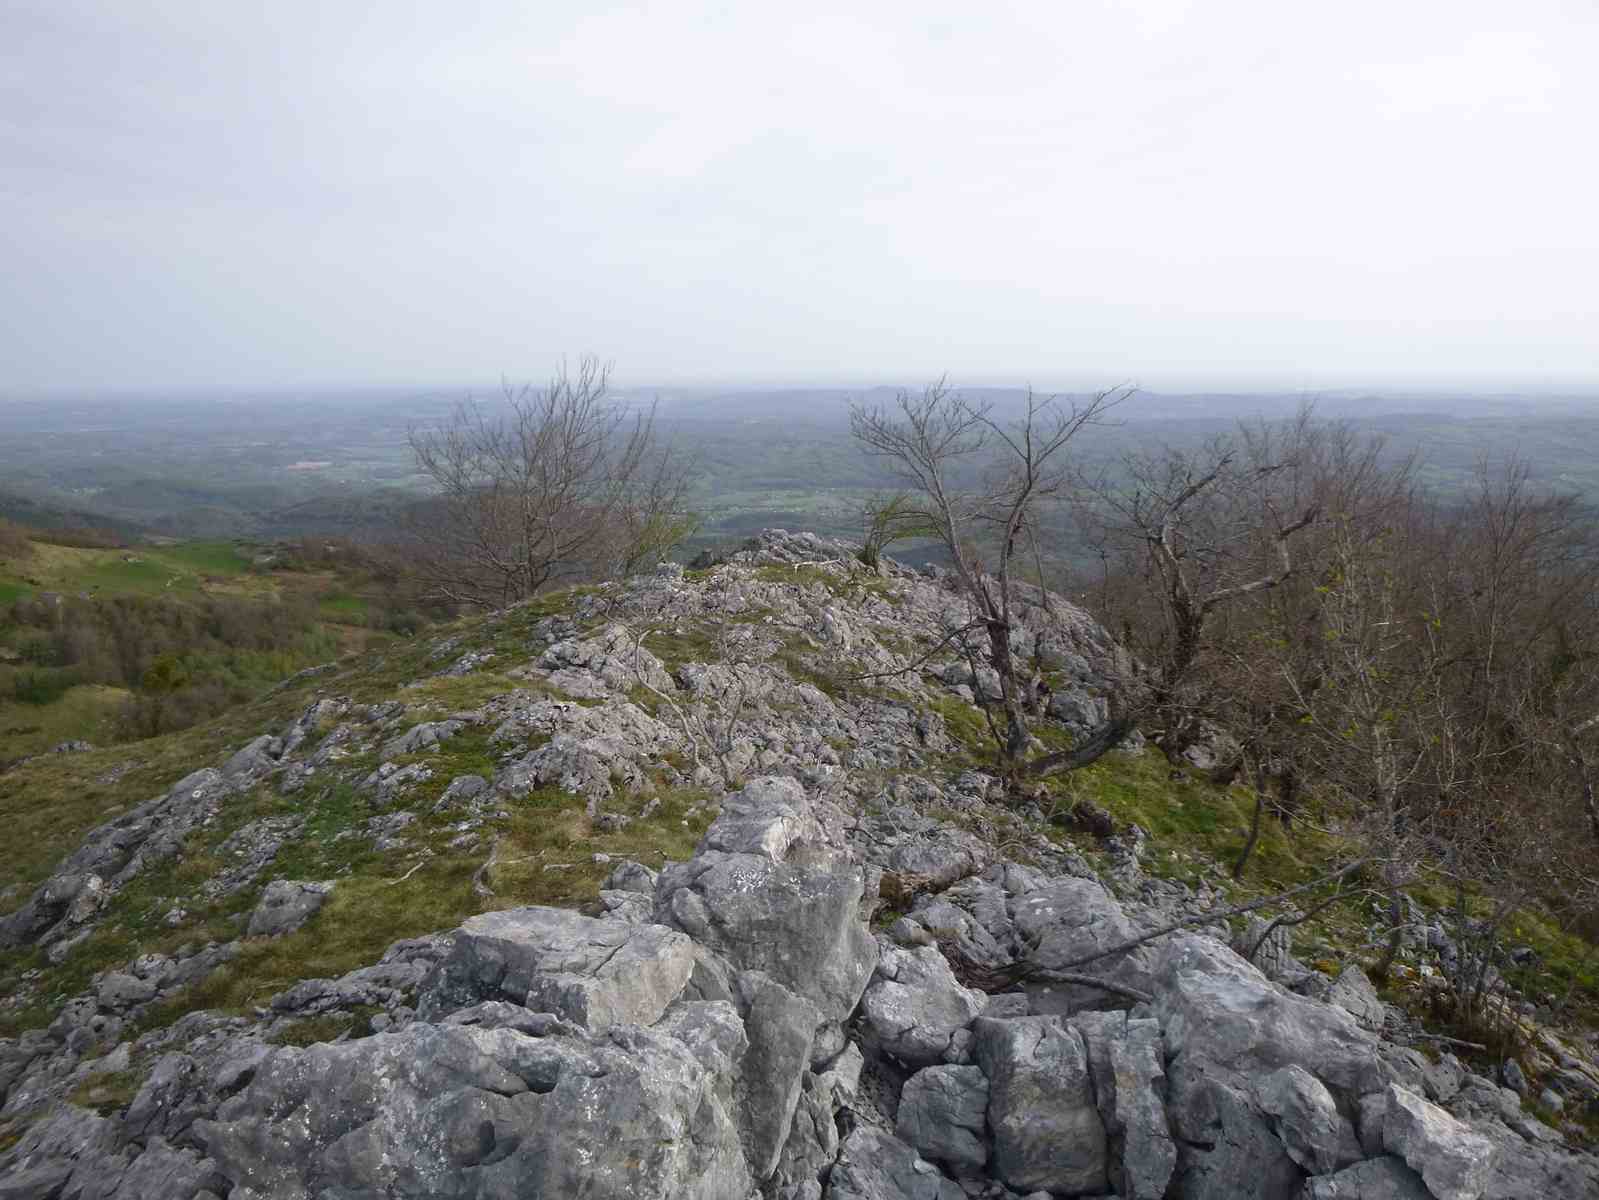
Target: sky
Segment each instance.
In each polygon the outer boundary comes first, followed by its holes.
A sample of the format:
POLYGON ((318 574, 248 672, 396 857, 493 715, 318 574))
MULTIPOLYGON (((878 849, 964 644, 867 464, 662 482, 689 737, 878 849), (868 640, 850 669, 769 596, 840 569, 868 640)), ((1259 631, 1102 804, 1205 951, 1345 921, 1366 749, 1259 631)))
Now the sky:
POLYGON ((962 383, 1266 387, 1419 386, 1599 390, 1599 6, 1591 0, 1355 0, 1315 5, 1266 0, 1056 0, 1046 3, 657 4, 308 0, 0 0, 0 391, 414 384, 545 376, 558 359, 592 352, 615 362, 619 383, 894 383, 946 373, 962 383))

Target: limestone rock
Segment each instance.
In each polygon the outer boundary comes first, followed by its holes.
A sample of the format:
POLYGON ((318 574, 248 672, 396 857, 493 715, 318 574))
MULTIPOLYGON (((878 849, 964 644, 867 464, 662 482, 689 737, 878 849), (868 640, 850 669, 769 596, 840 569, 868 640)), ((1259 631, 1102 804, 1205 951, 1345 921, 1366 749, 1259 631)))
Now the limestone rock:
POLYGON ((1330 1174, 1359 1160, 1363 1156, 1352 1123, 1340 1114, 1332 1096, 1316 1078, 1298 1064, 1289 1064, 1258 1080, 1255 1087, 1255 1098, 1262 1111, 1271 1118, 1274 1130, 1295 1162, 1312 1175, 1330 1174))
POLYGON ((1382 1031, 1386 1015, 1386 1009, 1363 970, 1357 965, 1351 964, 1345 967, 1334 982, 1327 999, 1350 1013, 1363 1028, 1376 1032, 1382 1031))
POLYGON ((600 1031, 616 1023, 652 1025, 682 991, 694 965, 688 938, 664 927, 597 920, 562 909, 531 907, 479 914, 455 930, 452 950, 428 984, 418 1009, 423 1020, 482 999, 504 999, 538 1011, 552 1012, 580 1026, 600 1031))
POLYGON ((776 1169, 782 1151, 788 1139, 804 1080, 809 1068, 810 1053, 819 1018, 815 1005, 777 982, 765 979, 757 983, 744 1022, 750 1046, 743 1059, 735 1086, 735 1109, 747 1160, 756 1178, 765 1179, 776 1169))
POLYGON ((294 932, 322 907, 335 885, 330 881, 316 882, 277 880, 267 885, 250 917, 246 932, 250 937, 272 937, 294 932))
POLYGON ((1384 1147, 1420 1174, 1437 1200, 1477 1200, 1483 1193, 1495 1160, 1495 1147, 1489 1139, 1467 1127, 1440 1108, 1395 1084, 1387 1087, 1387 1109, 1383 1126, 1384 1147))
POLYGON ((845 1139, 828 1182, 825 1200, 965 1200, 966 1194, 958 1184, 944 1176, 935 1165, 920 1157, 914 1149, 885 1132, 862 1125, 845 1139))
POLYGON ((1106 1131, 1095 1106, 1086 1051, 1081 1036, 1050 1015, 1011 1019, 979 1018, 974 1025, 976 1058, 990 1084, 988 1118, 993 1136, 993 1170, 1010 1187, 1026 1191, 1040 1189, 1069 1195, 1102 1192, 1108 1187, 1106 1131))
MULTIPOLYGON (((1026 960, 1040 970, 1063 966, 1086 955, 1102 951, 1135 937, 1137 931, 1115 899, 1095 880, 1069 877, 1057 879, 1017 897, 1013 905, 1015 935, 1030 948, 1026 960)), ((1093 987, 1043 982, 1027 986, 1035 1011, 1066 1015, 1085 1008, 1100 1009, 1128 1003, 1093 987)), ((1077 970, 1137 986, 1147 985, 1149 951, 1142 948, 1114 955, 1077 970)))
POLYGON ((1119 1194, 1141 1200, 1157 1200, 1164 1196, 1176 1165, 1177 1152, 1165 1111, 1166 1086, 1162 1040, 1158 1022, 1149 1018, 1130 1019, 1122 1012, 1088 1012, 1070 1017, 1068 1025, 1082 1036, 1088 1054, 1097 1105, 1109 1139, 1111 1180, 1119 1194))
POLYGON ((1365 1160, 1336 1173, 1307 1180, 1299 1200, 1434 1200, 1421 1178, 1400 1159, 1388 1156, 1365 1160))
POLYGON ((631 1028, 595 1038, 555 1034, 535 1038, 508 1028, 420 1025, 341 1044, 279 1049, 261 1065, 249 1087, 222 1105, 216 1120, 196 1123, 197 1134, 228 1179, 242 1181, 231 1194, 235 1200, 297 1195, 373 1195, 450 1198, 527 1195, 710 1200, 747 1196, 751 1183, 733 1124, 716 1094, 714 1081, 688 1048, 674 1038, 631 1028))
POLYGON ((981 992, 960 986, 945 959, 935 945, 906 949, 887 943, 882 948, 875 976, 862 997, 860 1020, 868 1043, 911 1067, 928 1066, 943 1061, 955 1034, 968 1027, 985 1008, 988 998, 981 992))
POLYGON ((690 862, 669 864, 660 874, 656 896, 656 919, 684 932, 737 967, 763 973, 816 1004, 823 1020, 843 1021, 854 1010, 877 963, 879 949, 859 919, 865 884, 864 874, 845 852, 809 842, 787 840, 795 823, 794 804, 806 803, 797 787, 770 789, 758 781, 743 791, 744 802, 732 796, 725 808, 730 828, 722 829, 723 816, 708 830, 701 850, 690 862), (750 816, 755 796, 774 799, 764 820, 750 816), (712 849, 719 844, 759 847, 759 851, 712 849), (771 856, 778 846, 786 847, 780 859, 771 856))
POLYGON ((899 1138, 928 1158, 942 1161, 958 1172, 982 1168, 988 1157, 986 1114, 989 1100, 989 1082, 981 1069, 974 1066, 929 1066, 910 1078, 903 1088, 895 1133, 899 1138))

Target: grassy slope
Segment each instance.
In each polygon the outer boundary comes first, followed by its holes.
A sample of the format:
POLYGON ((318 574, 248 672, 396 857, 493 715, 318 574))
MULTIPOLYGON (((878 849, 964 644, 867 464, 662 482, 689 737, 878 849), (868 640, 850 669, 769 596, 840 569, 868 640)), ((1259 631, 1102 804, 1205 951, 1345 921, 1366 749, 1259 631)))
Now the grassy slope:
POLYGON ((165 592, 195 593, 204 589, 207 581, 242 576, 250 566, 250 558, 232 542, 197 542, 163 546, 139 546, 126 549, 85 549, 36 543, 30 559, 0 566, 0 586, 25 595, 40 592, 127 594, 156 595, 165 592))
MULTIPOLYGON (((314 599, 323 626, 334 633, 343 652, 354 652, 388 640, 388 635, 365 630, 369 601, 353 582, 332 571, 252 573, 250 545, 229 541, 193 541, 110 550, 74 548, 35 542, 33 554, 24 561, 0 562, 0 607, 45 592, 94 595, 195 596, 206 594, 259 599, 302 595, 314 599)), ((110 741, 116 717, 129 693, 100 685, 73 687, 54 703, 41 706, 18 703, 11 698, 9 672, 0 663, 0 761, 42 752, 66 740, 110 741)), ((0 646, 6 632, 0 620, 0 646)))
MULTIPOLYGON (((147 951, 235 938, 261 887, 272 877, 336 879, 340 884, 324 912, 293 936, 248 944, 238 959, 146 1022, 157 1024, 200 1006, 245 1011, 303 977, 334 976, 374 960, 392 940, 449 928, 473 912, 528 903, 580 905, 593 900, 613 858, 630 857, 654 865, 688 856, 713 813, 695 791, 666 792, 658 810, 617 833, 592 829, 580 799, 549 788, 511 805, 509 817, 492 822, 476 845, 452 848, 454 814, 432 815, 432 802, 456 774, 493 772, 497 753, 479 732, 468 732, 408 761, 428 762, 435 774, 400 803, 420 816, 403 834, 410 846, 379 854, 368 839, 339 836, 364 827, 374 813, 348 783, 322 779, 296 796, 281 796, 269 785, 228 801, 217 824, 194 835, 181 858, 157 868, 112 902, 97 931, 58 967, 34 951, 0 956, 0 995, 26 990, 20 1002, 0 1010, 0 1033, 45 1023, 62 1000, 85 987, 93 973, 147 951), (246 822, 268 816, 302 819, 305 831, 253 885, 234 897, 208 903, 198 898, 198 884, 218 871, 220 844, 246 822), (497 842, 496 866, 483 876, 494 894, 476 893, 472 879, 497 842), (189 914, 173 927, 164 918, 176 906, 189 914)), ((346 660, 337 674, 302 682, 183 733, 84 754, 42 757, 0 777, 0 821, 15 834, 0 844, 0 909, 14 908, 91 827, 159 793, 179 777, 222 756, 258 732, 278 730, 318 693, 348 695, 360 702, 404 698, 408 722, 435 719, 527 683, 488 670, 457 678, 434 676, 444 661, 428 658, 433 636, 346 660)), ((1150 832, 1150 870, 1192 883, 1202 881, 1238 901, 1313 878, 1344 849, 1329 835, 1308 831, 1292 837, 1269 821, 1255 859, 1239 884, 1224 871, 1243 843, 1253 802, 1244 788, 1220 789, 1191 776, 1174 778, 1163 756, 1116 754, 1048 785, 1060 813, 1086 798, 1150 832)), ((1519 918, 1515 935, 1540 951, 1540 964, 1513 982, 1532 993, 1573 991, 1581 1007, 1599 1000, 1599 979, 1590 948, 1533 914, 1519 918)), ((494 618, 466 621, 439 633, 457 639, 449 654, 491 649, 512 662, 526 656, 530 626, 568 601, 556 595, 494 618)), ((1351 905, 1295 930, 1296 950, 1334 970, 1338 959, 1357 958, 1368 914, 1351 905)), ((936 704, 962 748, 941 765, 952 773, 988 758, 986 734, 979 711, 945 696, 936 704)), ((373 753, 342 765, 346 781, 378 763, 373 753)), ((341 1030, 317 1028, 306 1036, 333 1036, 341 1030)), ((1050 836, 1072 837, 1057 824, 1050 836)))
MULTIPOLYGON (((273 877, 338 879, 340 886, 321 915, 299 932, 281 939, 250 943, 238 959, 149 1022, 158 1023, 198 1006, 245 1010, 301 978, 337 975, 374 960, 393 940, 449 928, 474 912, 526 903, 580 904, 593 899, 610 868, 604 856, 633 858, 652 864, 689 855, 712 815, 695 791, 666 792, 654 813, 613 834, 592 829, 580 799, 549 788, 513 805, 510 817, 493 823, 478 846, 451 849, 458 814, 432 815, 432 803, 456 774, 492 772, 495 763, 484 734, 465 733, 426 753, 394 760, 428 762, 434 777, 407 795, 402 806, 421 815, 404 833, 410 847, 378 854, 367 839, 337 837, 364 826, 374 813, 347 783, 323 782, 287 798, 268 785, 228 801, 218 822, 193 836, 182 857, 151 871, 113 901, 96 932, 58 967, 33 950, 0 955, 0 995, 20 991, 26 971, 42 972, 23 1003, 0 1012, 0 1033, 46 1023, 61 1000, 86 986, 93 973, 147 951, 235 938, 262 885, 273 877), (306 833, 283 851, 266 876, 237 896, 206 904, 197 885, 219 869, 218 847, 238 828, 262 816, 303 819, 306 833), (471 881, 496 841, 499 863, 485 877, 494 895, 477 895, 471 881), (175 906, 189 910, 186 919, 170 927, 164 917, 175 906)), ((439 669, 420 640, 345 661, 343 671, 290 687, 185 732, 81 754, 39 757, 0 777, 0 821, 20 835, 0 842, 0 909, 14 909, 93 826, 136 805, 263 730, 279 729, 320 692, 373 701, 398 695, 407 701, 409 722, 435 718, 519 686, 517 681, 489 674, 427 679, 420 687, 400 688, 439 669)), ((504 653, 525 646, 528 626, 560 603, 546 601, 499 620, 463 624, 460 650, 497 647, 504 653)), ((344 774, 357 774, 378 764, 376 753, 342 763, 344 774)))
POLYGON ((95 684, 73 687, 50 705, 19 704, 6 692, 0 691, 0 760, 41 753, 66 741, 81 740, 102 744, 114 738, 119 715, 130 693, 120 688, 95 684))

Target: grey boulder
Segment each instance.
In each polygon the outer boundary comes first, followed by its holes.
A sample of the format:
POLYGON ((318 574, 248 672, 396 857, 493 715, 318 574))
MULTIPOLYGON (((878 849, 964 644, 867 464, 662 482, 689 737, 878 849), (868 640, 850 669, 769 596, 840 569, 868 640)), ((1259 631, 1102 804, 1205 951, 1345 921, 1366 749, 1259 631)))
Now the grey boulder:
POLYGON ((295 931, 321 908, 335 885, 331 882, 315 882, 276 880, 267 885, 250 917, 246 932, 251 937, 266 937, 279 936, 295 931))
POLYGON ((825 1193, 827 1200, 966 1200, 965 1191, 909 1146, 883 1131, 861 1125, 843 1142, 825 1193))
POLYGON ((1437 1200, 1476 1200, 1484 1193, 1497 1152, 1492 1140, 1476 1132, 1439 1107, 1397 1085, 1390 1085, 1386 1091, 1387 1106, 1383 1124, 1383 1143, 1388 1152, 1401 1158, 1420 1175, 1437 1200))
POLYGON ((1294 1161, 1310 1174, 1328 1174, 1363 1158, 1353 1124, 1340 1113, 1331 1094, 1314 1076, 1296 1064, 1290 1064, 1258 1080, 1255 1087, 1255 1102, 1271 1120, 1274 1131, 1294 1161))
POLYGON ((536 1037, 508 1028, 419 1025, 346 1043, 280 1049, 260 1065, 250 1086, 222 1104, 217 1120, 197 1122, 194 1130, 227 1178, 236 1181, 231 1200, 317 1195, 434 1198, 545 1196, 710 1200, 747 1196, 751 1182, 734 1127, 710 1074, 685 1044, 661 1033, 621 1028, 593 1037, 577 1033, 536 1037))
POLYGON ((668 864, 660 874, 656 894, 656 919, 685 933, 738 968, 763 973, 816 1005, 823 1020, 842 1021, 853 1012, 878 961, 879 948, 860 920, 866 880, 861 869, 846 852, 824 844, 801 786, 788 779, 759 779, 727 799, 692 861, 668 864))
POLYGON ((531 907, 479 914, 455 930, 452 950, 425 984, 418 1008, 425 1020, 483 1000, 498 999, 558 1015, 574 1023, 600 1032, 614 1023, 653 1025, 682 991, 693 969, 693 950, 686 936, 660 926, 594 919, 563 909, 531 907))
POLYGON ((906 1082, 901 1097, 895 1132, 898 1138, 930 1159, 941 1160, 957 1171, 981 1169, 988 1160, 986 1109, 989 1101, 989 1082, 981 1069, 974 1066, 931 1066, 919 1072, 906 1082))
POLYGON ((1007 1019, 979 1018, 974 1024, 974 1054, 990 1084, 988 1119, 993 1135, 993 1171, 1009 1186, 1021 1191, 1044 1190, 1071 1196, 1106 1191, 1108 1158, 1106 1131, 1095 1104, 1086 1049, 1081 1036, 1053 1015, 1007 1019))
POLYGON ((1336 1173, 1307 1180, 1299 1200, 1435 1200, 1419 1176, 1398 1158, 1387 1156, 1365 1160, 1336 1173))
POLYGON ((890 944, 882 948, 875 975, 862 997, 860 1023, 867 1043, 912 1068, 943 1062, 956 1033, 967 1028, 984 1009, 989 999, 984 993, 959 985, 944 957, 935 945, 906 949, 890 944))

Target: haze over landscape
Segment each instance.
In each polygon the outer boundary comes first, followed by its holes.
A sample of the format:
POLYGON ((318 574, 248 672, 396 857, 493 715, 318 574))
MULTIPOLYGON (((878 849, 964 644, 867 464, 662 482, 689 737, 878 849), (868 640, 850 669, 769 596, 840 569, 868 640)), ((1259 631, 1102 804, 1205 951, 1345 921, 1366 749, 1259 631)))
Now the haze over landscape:
POLYGON ((3 390, 364 384, 443 385, 543 376, 560 356, 595 351, 618 360, 620 383, 915 384, 947 371, 965 384, 1319 391, 1347 386, 1590 391, 1599 383, 1597 165, 1588 148, 1599 100, 1599 13, 1587 2, 1359 2, 1315 10, 1262 2, 815 6, 781 16, 761 6, 540 4, 404 5, 18 0, 6 6, 0 49, 0 356, 3 390))

